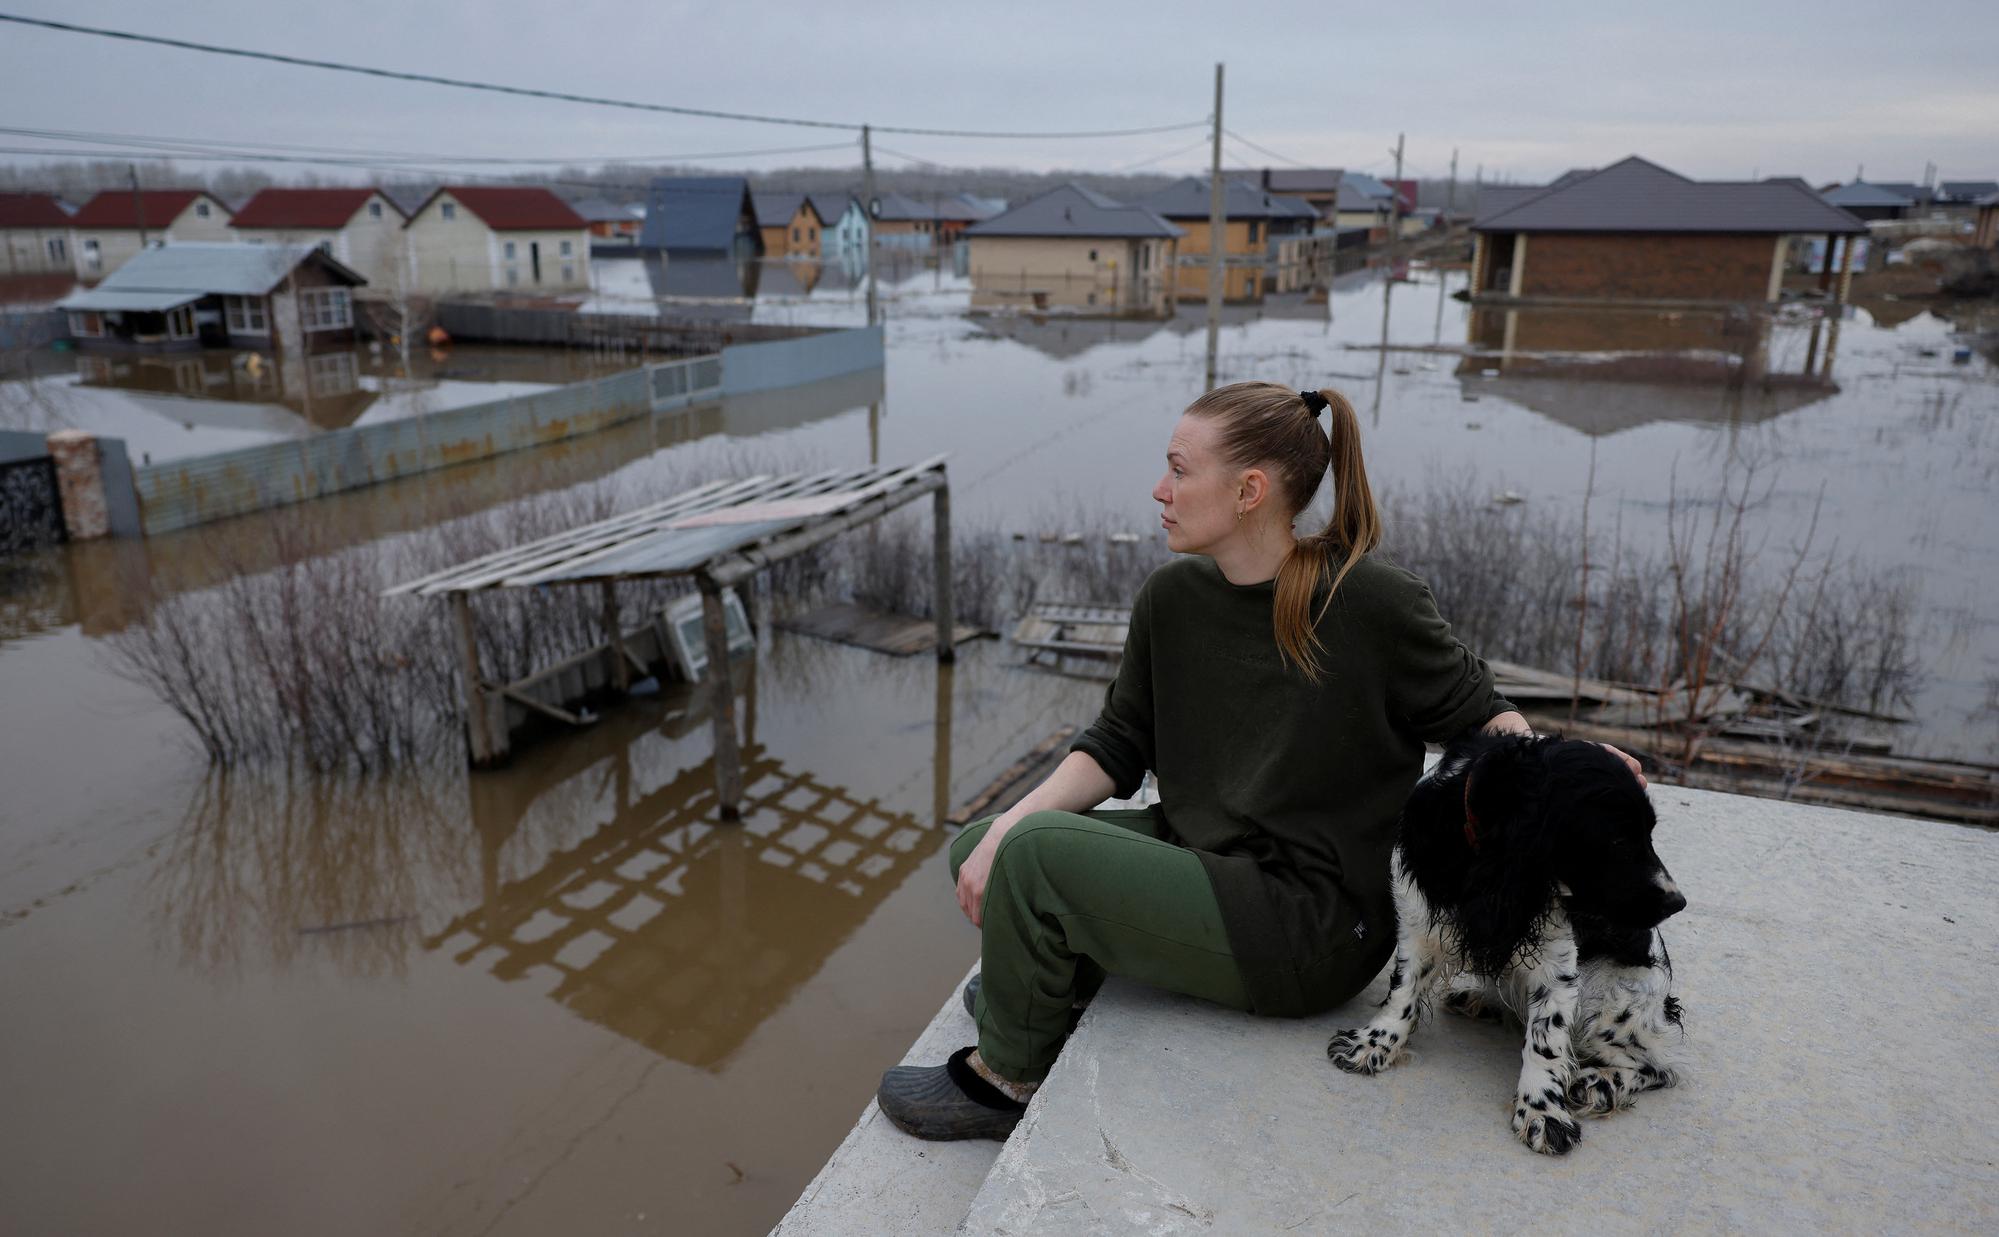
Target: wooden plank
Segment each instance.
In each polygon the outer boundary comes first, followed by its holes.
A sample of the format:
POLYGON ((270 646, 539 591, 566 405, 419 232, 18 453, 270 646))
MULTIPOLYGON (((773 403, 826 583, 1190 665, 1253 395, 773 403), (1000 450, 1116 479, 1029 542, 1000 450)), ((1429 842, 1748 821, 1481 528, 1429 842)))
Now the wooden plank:
POLYGON ((725 821, 739 820, 743 787, 740 752, 734 714, 734 694, 730 671, 730 653, 721 586, 709 576, 698 577, 703 603, 703 624, 708 656, 704 677, 709 689, 714 736, 714 756, 719 816, 725 821))
MULTIPOLYGON (((864 648, 894 656, 909 656, 934 650, 937 634, 935 621, 886 612, 850 603, 836 603, 817 608, 804 614, 779 620, 775 625, 786 631, 864 648)), ((953 627, 953 642, 958 643, 995 634, 973 626, 960 624, 953 627)))
POLYGON ((1068 725, 1056 731, 1001 773, 983 789, 947 817, 947 823, 962 825, 990 813, 993 805, 1011 790, 1019 788, 1022 794, 1033 787, 1027 784, 1031 779, 1036 783, 1066 757, 1066 749, 1080 728, 1074 725, 1068 725))
POLYGON ((732 585, 773 563, 792 556, 853 528, 863 525, 948 483, 940 470, 935 474, 914 476, 903 488, 881 493, 862 506, 794 532, 751 545, 712 560, 702 569, 722 583, 732 585))

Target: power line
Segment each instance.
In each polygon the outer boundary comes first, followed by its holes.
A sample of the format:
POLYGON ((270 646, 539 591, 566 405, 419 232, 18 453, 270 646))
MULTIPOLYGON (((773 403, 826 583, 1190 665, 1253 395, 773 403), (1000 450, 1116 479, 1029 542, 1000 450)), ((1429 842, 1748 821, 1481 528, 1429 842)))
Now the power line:
POLYGON ((1274 159, 1301 168, 1308 168, 1317 166, 1281 154, 1257 143, 1231 130, 1224 128, 1224 134, 1252 150, 1274 159))
POLYGON ((1202 149, 1209 145, 1210 137, 1204 136, 1191 144, 1163 154, 1153 156, 1109 169, 1109 174, 1121 174, 1139 169, 1202 149))
MULTIPOLYGON (((10 14, 0 13, 1 22, 203 53, 462 89, 630 110, 746 122, 853 131, 859 132, 861 124, 640 102, 417 73, 224 46, 10 14)), ((875 132, 927 136, 987 139, 1060 140, 1139 136, 1207 126, 1206 120, 1183 123, 1123 129, 1075 131, 988 131, 881 125, 872 126, 875 132)))

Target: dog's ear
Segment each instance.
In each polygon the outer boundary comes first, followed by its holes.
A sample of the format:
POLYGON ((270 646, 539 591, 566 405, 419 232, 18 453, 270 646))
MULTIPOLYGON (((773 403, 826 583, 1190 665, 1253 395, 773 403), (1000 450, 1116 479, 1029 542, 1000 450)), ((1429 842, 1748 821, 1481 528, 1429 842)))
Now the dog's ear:
POLYGON ((1452 913, 1460 950, 1473 972, 1496 977, 1514 960, 1538 944, 1540 927, 1555 896, 1559 877, 1557 869, 1566 814, 1555 812, 1546 753, 1554 738, 1520 740, 1485 752, 1472 766, 1467 800, 1474 851, 1460 901, 1452 913))

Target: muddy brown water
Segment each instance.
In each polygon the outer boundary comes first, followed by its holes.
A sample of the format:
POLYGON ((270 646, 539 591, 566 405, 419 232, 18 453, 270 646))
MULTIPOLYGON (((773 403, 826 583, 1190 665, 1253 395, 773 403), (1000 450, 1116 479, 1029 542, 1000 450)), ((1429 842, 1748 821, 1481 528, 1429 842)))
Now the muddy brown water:
MULTIPOLYGON (((954 671, 768 631, 742 691, 753 808, 740 829, 712 826, 706 721, 699 702, 673 692, 611 711, 595 729, 524 749, 509 770, 473 776, 449 759, 372 780, 204 766, 164 707, 108 668, 102 642, 140 614, 138 596, 213 587, 223 558, 253 570, 272 564, 267 529, 240 521, 137 544, 73 546, 9 562, 0 573, 0 1087, 0 1227, 23 1232, 534 1233, 552 1231, 758 1232, 782 1215, 977 952, 948 892, 939 805, 960 802, 1060 724, 1088 719, 1097 688, 1015 668, 999 643, 969 644, 954 671)), ((1833 535, 1888 570, 1913 570, 1934 631, 1919 707, 1937 747, 1990 760, 1999 742, 1986 684, 1998 680, 1995 381, 1989 362, 1952 363, 1950 325, 1924 312, 1889 326, 1857 314, 1834 341, 1799 322, 1747 342, 1776 380, 1740 389, 1701 376, 1744 342, 1728 322, 1516 320, 1477 319, 1422 270, 1411 284, 1348 276, 1324 305, 1287 297, 1227 312, 1223 375, 1344 387, 1361 407, 1372 471, 1385 487, 1445 476, 1554 507, 1579 505, 1591 442, 1597 446, 1597 502, 1635 528, 1662 512, 1670 470, 1693 482, 1756 450, 1782 469, 1764 516, 1772 539, 1798 530, 1823 483, 1833 535), (1385 335, 1395 345, 1479 342, 1482 356, 1374 349, 1385 335), (1673 358, 1639 345, 1672 338, 1673 358)), ((1164 433, 1201 376, 1201 323, 964 318, 963 282, 926 271, 893 282, 887 375, 690 412, 320 503, 338 545, 392 540, 526 494, 609 484, 636 500, 716 468, 905 459, 950 449, 956 514, 964 526, 1052 532, 1086 510, 1145 535, 1164 433)), ((773 313, 846 312, 849 293, 823 285, 773 313)))

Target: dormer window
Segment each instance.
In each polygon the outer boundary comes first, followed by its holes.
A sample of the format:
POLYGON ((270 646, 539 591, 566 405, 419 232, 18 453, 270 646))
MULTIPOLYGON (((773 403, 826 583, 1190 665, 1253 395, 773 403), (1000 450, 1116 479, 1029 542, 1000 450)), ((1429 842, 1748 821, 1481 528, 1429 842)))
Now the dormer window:
POLYGON ((454 203, 446 202, 441 205, 441 214, 443 219, 447 221, 455 220, 456 216, 456 207, 454 203))

